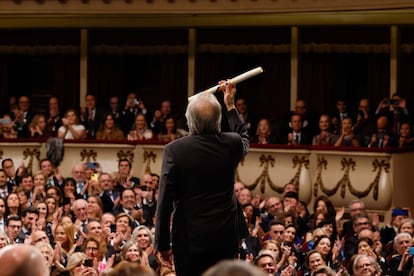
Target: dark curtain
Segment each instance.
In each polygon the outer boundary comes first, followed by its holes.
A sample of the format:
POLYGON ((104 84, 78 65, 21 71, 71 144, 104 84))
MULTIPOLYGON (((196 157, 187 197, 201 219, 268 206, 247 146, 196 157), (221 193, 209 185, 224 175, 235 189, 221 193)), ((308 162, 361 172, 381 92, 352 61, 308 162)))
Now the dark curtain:
POLYGON ((299 85, 298 98, 305 99, 309 104, 312 111, 319 113, 326 113, 331 114, 336 112, 336 101, 339 99, 345 99, 348 103, 349 108, 353 110, 357 109, 359 99, 363 97, 368 97, 371 101, 372 108, 376 108, 376 106, 381 99, 388 96, 389 92, 389 59, 387 54, 358 54, 328 53, 324 54, 314 53, 306 53, 301 56, 299 67, 299 85))
POLYGON ((204 53, 198 55, 197 63, 196 86, 197 92, 201 91, 217 84, 219 80, 233 77, 239 74, 259 66, 263 67, 264 73, 240 83, 237 87, 237 97, 242 97, 246 99, 249 110, 258 117, 265 117, 272 120, 276 120, 289 109, 290 89, 290 54, 251 54, 247 55, 243 54, 238 55, 232 54, 220 54, 204 53))
POLYGON ((137 55, 99 55, 95 54, 90 56, 88 70, 89 74, 88 85, 88 92, 97 96, 97 105, 107 109, 110 97, 115 96, 120 97, 122 109, 125 105, 125 99, 128 93, 135 92, 139 98, 143 101, 151 116, 155 109, 159 109, 161 101, 167 99, 171 100, 176 114, 183 114, 187 99, 187 63, 186 56, 181 54, 137 55))
POLYGON ((0 78, 1 82, 0 89, 0 95, 3 100, 1 105, 2 113, 9 111, 9 99, 12 95, 18 97, 22 95, 28 95, 31 99, 31 109, 35 112, 47 112, 49 97, 56 96, 59 98, 60 108, 62 112, 68 108, 78 107, 79 97, 79 55, 67 54, 69 55, 4 55, 0 56, 0 78))

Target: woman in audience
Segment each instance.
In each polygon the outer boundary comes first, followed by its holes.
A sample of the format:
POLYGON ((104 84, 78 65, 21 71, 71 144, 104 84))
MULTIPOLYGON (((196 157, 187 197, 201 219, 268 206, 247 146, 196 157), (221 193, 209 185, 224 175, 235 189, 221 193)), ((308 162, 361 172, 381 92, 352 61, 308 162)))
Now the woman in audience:
POLYGON ((354 135, 353 130, 353 126, 352 119, 348 117, 347 117, 342 120, 341 127, 341 132, 337 140, 334 145, 335 147, 344 146, 352 146, 356 147, 360 146, 360 144, 356 136, 354 135))
POLYGON ((54 214, 57 210, 58 206, 57 207, 57 202, 55 198, 56 197, 50 196, 46 196, 45 202, 47 205, 48 210, 48 214, 47 221, 51 221, 53 220, 53 216, 54 214))
POLYGON ((45 174, 41 171, 37 171, 33 176, 33 187, 34 185, 32 199, 32 204, 34 204, 38 201, 43 201, 46 197, 46 186, 47 178, 45 174))
POLYGON ((6 197, 6 202, 4 218, 6 218, 11 215, 20 216, 21 214, 22 209, 21 208, 18 194, 15 192, 11 193, 6 197))
POLYGON ((73 252, 75 248, 75 244, 74 240, 75 236, 75 231, 73 225, 67 224, 60 222, 56 227, 54 233, 54 237, 56 254, 59 256, 59 260, 62 265, 65 266, 69 257, 73 252))
POLYGON ((167 116, 165 119, 164 123, 164 127, 160 134, 158 136, 158 140, 161 141, 165 142, 169 142, 176 139, 181 137, 182 135, 178 132, 177 131, 175 118, 171 116, 167 116))
POLYGON ((71 255, 68 261, 67 267, 66 267, 65 271, 68 271, 70 276, 94 276, 98 275, 98 274, 95 268, 89 266, 89 264, 84 261, 89 260, 86 254, 81 252, 76 252, 71 255))
POLYGON ((100 220, 103 213, 103 205, 101 200, 99 196, 95 195, 90 195, 87 200, 88 205, 87 210, 88 219, 96 219, 100 220))
POLYGON ((35 114, 33 118, 29 125, 29 132, 30 137, 37 138, 45 138, 49 137, 49 135, 47 129, 47 123, 46 116, 42 114, 35 114))
POLYGON ((408 122, 402 122, 400 126, 399 137, 399 146, 400 148, 413 147, 414 145, 414 137, 412 137, 412 128, 410 123, 408 122))
POLYGON ((334 134, 330 132, 330 118, 327 114, 322 114, 319 119, 319 127, 320 133, 317 135, 313 137, 312 144, 313 145, 321 146, 322 145, 334 145, 337 139, 337 135, 334 134))
POLYGON ((357 254, 355 258, 353 264, 353 275, 356 276, 375 276, 380 275, 377 263, 376 262, 373 258, 365 254, 357 254))
POLYGON ((79 118, 75 109, 70 109, 65 112, 65 115, 63 119, 62 117, 62 124, 63 124, 58 130, 58 138, 69 139, 85 139, 86 137, 86 131, 84 126, 79 122, 79 118))
POLYGON ((6 233, 2 230, 0 230, 0 249, 10 244, 10 242, 9 238, 6 233))
POLYGON ((340 250, 340 246, 336 244, 333 247, 331 240, 328 236, 321 236, 315 241, 314 248, 315 249, 320 252, 323 257, 326 261, 327 265, 335 270, 340 266, 339 258, 340 250))
POLYGON ((128 140, 137 141, 148 140, 153 139, 153 134, 152 130, 148 128, 145 116, 143 114, 139 113, 135 116, 135 120, 130 131, 128 135, 128 140))
POLYGON ((16 139, 17 137, 17 133, 14 129, 13 127, 14 123, 10 115, 6 114, 5 114, 1 120, 1 133, 0 137, 6 139, 16 139))
POLYGON ((140 248, 137 242, 131 240, 126 242, 124 246, 122 248, 121 255, 121 259, 129 262, 133 262, 144 265, 148 267, 149 267, 147 255, 146 255, 145 251, 140 248))
POLYGON ((256 131, 256 135, 252 138, 251 142, 257 144, 275 144, 276 142, 276 138, 271 132, 270 124, 268 119, 264 118, 262 118, 259 122, 256 131))
POLYGON ((51 196, 55 198, 56 202, 56 208, 57 208, 63 205, 63 196, 61 191, 62 190, 57 187, 53 186, 50 186, 46 188, 46 195, 47 197, 51 196))
POLYGON ((20 187, 17 187, 15 192, 17 193, 19 200, 19 202, 21 210, 23 210, 27 207, 31 206, 31 202, 29 201, 30 193, 31 192, 27 192, 22 186, 18 186, 20 187))
POLYGON ((317 268, 323 265, 325 266, 328 264, 327 263, 324 256, 318 251, 314 249, 307 253, 305 261, 306 266, 306 270, 305 268, 304 271, 303 275, 309 275, 314 272, 317 268))
POLYGON ((409 233, 413 238, 414 236, 414 219, 410 218, 407 218, 402 220, 400 226, 398 228, 398 233, 409 233))
POLYGON ((116 125, 116 119, 115 119, 113 114, 112 113, 108 113, 103 117, 105 118, 103 123, 101 124, 99 129, 96 134, 96 139, 101 140, 123 140, 124 138, 124 134, 120 128, 116 125))
POLYGON ((45 259, 48 269, 49 267, 49 273, 50 271, 51 273, 54 260, 53 255, 53 249, 50 244, 50 243, 42 241, 40 241, 36 243, 35 246, 42 254, 45 259))
POLYGON ((106 242, 99 239, 97 237, 91 236, 86 239, 83 244, 82 248, 82 252, 86 254, 88 258, 88 259, 92 260, 92 267, 98 270, 100 274, 104 270, 99 271, 99 267, 100 268, 103 268, 102 263, 105 261, 104 258, 107 249, 106 242))
POLYGON ((74 178, 70 177, 69 178, 65 178, 63 182, 63 188, 64 198, 69 200, 71 207, 76 199, 80 199, 82 197, 77 193, 76 188, 76 181, 74 178))
POLYGON ((150 267, 155 271, 158 271, 159 267, 159 261, 156 255, 156 251, 153 244, 154 240, 151 231, 146 226, 142 225, 136 227, 133 232, 132 235, 131 240, 136 241, 141 249, 146 253, 150 267))

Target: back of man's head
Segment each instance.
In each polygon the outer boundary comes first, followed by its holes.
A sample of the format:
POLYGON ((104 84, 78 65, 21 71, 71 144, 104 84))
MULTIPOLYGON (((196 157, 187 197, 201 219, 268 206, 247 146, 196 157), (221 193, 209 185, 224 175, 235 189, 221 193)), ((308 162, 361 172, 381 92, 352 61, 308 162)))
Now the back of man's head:
POLYGON ((210 134, 219 133, 221 130, 221 106, 215 96, 211 93, 201 93, 194 96, 188 104, 186 112, 187 123, 191 134, 210 134))
POLYGON ((8 264, 2 266, 2 270, 1 275, 4 276, 49 276, 49 270, 47 266, 44 258, 38 249, 37 250, 34 246, 21 244, 14 245, 10 245, 5 247, 0 250, 0 264, 8 264))

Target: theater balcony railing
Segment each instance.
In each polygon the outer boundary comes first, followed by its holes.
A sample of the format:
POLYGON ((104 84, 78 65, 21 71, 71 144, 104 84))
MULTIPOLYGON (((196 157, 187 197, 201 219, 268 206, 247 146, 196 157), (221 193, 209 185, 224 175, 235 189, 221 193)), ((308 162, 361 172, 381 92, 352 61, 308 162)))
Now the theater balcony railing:
MULTIPOLYGON (((347 206, 352 199, 361 198, 369 210, 376 212, 384 217, 389 209, 396 206, 410 207, 414 211, 413 193, 414 189, 414 149, 401 150, 397 149, 384 150, 348 147, 344 148, 301 146, 271 145, 251 145, 250 151, 239 165, 236 174, 236 178, 246 184, 253 194, 258 194, 263 198, 272 195, 281 195, 283 186, 288 183, 294 183, 298 186, 300 199, 306 203, 311 211, 314 198, 320 195, 326 195, 331 199, 336 207, 347 206)), ((147 142, 141 143, 126 141, 117 141, 111 142, 86 140, 82 141, 64 141, 64 155, 61 165, 63 176, 70 176, 72 165, 82 162, 99 162, 105 172, 117 172, 117 160, 125 158, 133 162, 133 174, 139 176, 146 172, 160 173, 162 160, 162 155, 164 144, 155 142, 147 142)), ((16 166, 23 163, 29 170, 34 172, 39 169, 39 161, 46 156, 46 140, 0 140, 0 159, 11 158, 15 161, 16 166)))

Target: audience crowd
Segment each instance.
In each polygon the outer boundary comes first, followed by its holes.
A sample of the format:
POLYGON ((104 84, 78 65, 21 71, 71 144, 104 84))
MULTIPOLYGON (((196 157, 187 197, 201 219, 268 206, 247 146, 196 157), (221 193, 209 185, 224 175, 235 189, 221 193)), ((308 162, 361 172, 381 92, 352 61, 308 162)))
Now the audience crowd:
MULTIPOLYGON (((401 148, 414 146, 414 139, 412 131, 414 118, 403 97, 395 93, 390 99, 386 98, 381 100, 375 110, 371 106, 369 99, 365 98, 360 99, 358 106, 350 107, 344 99, 338 99, 336 103, 336 111, 332 114, 323 113, 319 114, 312 113, 310 108, 304 100, 297 100, 294 110, 279 118, 259 117, 250 111, 244 98, 237 99, 236 106, 242 119, 249 131, 250 139, 252 144, 275 144, 298 145, 329 146, 341 147, 352 146, 375 148, 401 148)), ((10 103, 10 110, 3 113, 0 126, 0 138, 8 139, 25 138, 41 138, 56 137, 67 139, 125 140, 134 141, 148 140, 168 142, 188 134, 187 127, 182 121, 182 116, 178 116, 173 110, 171 101, 167 100, 162 101, 158 110, 148 111, 142 99, 132 92, 127 95, 126 102, 122 107, 118 96, 111 97, 107 108, 97 107, 95 96, 90 94, 85 96, 85 106, 79 109, 69 109, 64 112, 60 111, 58 97, 50 97, 49 102, 49 110, 45 113, 32 113, 29 96, 22 96, 17 99, 12 97, 10 103)))
MULTIPOLYGON (((39 171, 31 173, 22 165, 16 167, 14 160, 6 158, 1 161, 0 178, 0 259, 2 250, 14 244, 24 244, 37 248, 42 255, 51 275, 123 275, 124 271, 135 269, 144 275, 175 275, 174 270, 164 266, 154 246, 154 217, 157 204, 159 175, 153 174, 133 175, 131 162, 125 158, 118 161, 118 172, 107 172, 97 162, 76 164, 70 172, 64 172, 49 159, 41 159, 39 171)), ((380 223, 378 214, 367 212, 363 200, 352 200, 347 207, 335 208, 329 198, 322 195, 315 199, 312 210, 299 200, 297 186, 291 183, 285 185, 283 193, 264 198, 253 194, 242 182, 235 182, 234 192, 242 208, 250 235, 240 242, 239 259, 243 264, 223 263, 207 271, 204 275, 232 275, 216 273, 220 270, 233 271, 255 269, 264 275, 414 275, 413 262, 413 247, 414 221, 408 208, 396 207, 390 210, 390 220, 380 223)), ((376 110, 371 111, 368 99, 361 99, 356 113, 352 114, 344 100, 337 100, 337 114, 315 116, 309 113, 305 102, 298 99, 294 111, 275 124, 268 118, 255 118, 249 113, 244 99, 238 99, 236 104, 243 121, 249 129, 252 143, 327 146, 362 146, 374 148, 404 147, 414 144, 411 132, 412 118, 403 98, 396 94, 392 98, 382 100, 376 110)), ((71 109, 62 114, 56 97, 50 98, 48 114, 31 114, 29 98, 23 95, 1 120, 2 137, 8 139, 19 137, 56 137, 65 139, 144 140, 172 141, 186 134, 185 127, 179 128, 178 120, 173 115, 171 101, 163 101, 151 118, 142 100, 130 92, 123 110, 117 97, 111 97, 108 111, 97 108, 93 94, 85 96, 86 107, 79 110, 71 109)))

